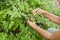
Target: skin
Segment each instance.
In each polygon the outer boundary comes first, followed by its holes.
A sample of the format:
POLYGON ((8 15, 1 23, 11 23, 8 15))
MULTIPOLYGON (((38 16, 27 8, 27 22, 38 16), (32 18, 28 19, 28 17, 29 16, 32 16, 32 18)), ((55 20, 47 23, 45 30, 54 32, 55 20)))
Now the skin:
POLYGON ((40 34, 46 38, 49 39, 51 39, 51 36, 52 34, 41 28, 34 23, 32 23, 28 18, 28 23, 30 26, 31 27, 35 30, 40 34))
POLYGON ((60 5, 60 0, 57 0, 59 3, 60 5))
MULTIPOLYGON (((58 16, 52 15, 54 14, 48 13, 48 12, 38 8, 33 10, 34 15, 41 14, 42 14, 49 19, 54 22, 58 24, 60 24, 60 17, 58 16)), ((31 26, 29 27, 31 27, 44 37, 50 40, 51 40, 52 34, 41 28, 34 23, 32 22, 28 19, 27 23, 31 26)), ((54 35, 54 37, 55 37, 55 36, 54 35)))
POLYGON ((60 40, 60 31, 57 31, 56 34, 55 32, 51 38, 51 40, 60 40))
POLYGON ((53 22, 58 23, 56 24, 60 24, 60 17, 58 16, 53 15, 52 13, 48 13, 48 12, 38 8, 36 9, 35 10, 34 8, 33 13, 40 14, 42 14, 53 22))

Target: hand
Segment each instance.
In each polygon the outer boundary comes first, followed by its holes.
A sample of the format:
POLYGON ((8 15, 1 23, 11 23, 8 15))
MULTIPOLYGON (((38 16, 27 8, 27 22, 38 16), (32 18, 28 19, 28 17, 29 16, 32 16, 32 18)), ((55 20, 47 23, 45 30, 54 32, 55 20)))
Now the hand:
POLYGON ((35 24, 29 20, 31 19, 28 19, 27 22, 29 24, 35 24))
POLYGON ((35 10, 34 8, 33 13, 36 13, 33 15, 39 14, 43 14, 45 11, 39 8, 36 9, 35 10))
POLYGON ((32 26, 36 23, 31 22, 28 18, 27 23, 31 26, 32 26))

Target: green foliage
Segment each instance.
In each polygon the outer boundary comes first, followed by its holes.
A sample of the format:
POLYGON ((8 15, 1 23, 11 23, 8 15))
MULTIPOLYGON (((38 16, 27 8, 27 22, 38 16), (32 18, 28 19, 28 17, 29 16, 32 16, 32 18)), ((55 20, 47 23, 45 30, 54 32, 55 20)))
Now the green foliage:
POLYGON ((35 31, 32 29, 30 27, 27 23, 27 19, 28 17, 31 18, 35 19, 37 25, 40 26, 41 24, 41 28, 46 29, 50 27, 58 28, 59 30, 60 27, 57 27, 58 25, 52 22, 48 19, 46 18, 42 15, 38 15, 34 16, 32 13, 32 10, 39 7, 40 8, 52 13, 59 16, 60 14, 60 8, 56 8, 53 4, 54 4, 53 1, 54 0, 48 0, 50 1, 46 0, 1 0, 0 3, 0 39, 3 40, 44 40, 44 38, 35 31))

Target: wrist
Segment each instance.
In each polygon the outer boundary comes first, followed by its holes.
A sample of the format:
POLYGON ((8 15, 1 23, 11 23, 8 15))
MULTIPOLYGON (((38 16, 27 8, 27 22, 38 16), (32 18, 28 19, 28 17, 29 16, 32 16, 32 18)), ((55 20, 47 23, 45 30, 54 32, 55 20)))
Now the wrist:
POLYGON ((43 15, 47 14, 47 11, 43 11, 42 15, 43 13, 43 15))

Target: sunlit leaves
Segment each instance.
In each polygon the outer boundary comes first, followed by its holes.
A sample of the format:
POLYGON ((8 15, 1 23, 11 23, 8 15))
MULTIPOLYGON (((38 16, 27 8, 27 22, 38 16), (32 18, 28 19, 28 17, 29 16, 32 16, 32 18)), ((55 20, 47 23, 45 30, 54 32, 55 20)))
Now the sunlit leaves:
MULTIPOLYGON (((38 7, 47 11, 53 13, 57 15, 60 15, 60 8, 55 8, 53 5, 53 1, 51 0, 1 0, 0 5, 0 11, 1 9, 0 14, 0 30, 1 32, 0 35, 1 33, 0 38, 2 40, 44 40, 44 38, 35 31, 32 29, 30 27, 27 23, 27 19, 30 18, 31 20, 35 20, 33 21, 37 23, 36 24, 42 28, 47 29, 49 27, 53 27, 57 28, 58 25, 57 25, 49 20, 50 19, 44 18, 46 17, 42 15, 38 15, 34 16, 32 13, 32 10, 38 7), (3 30, 1 30, 1 29, 2 29, 3 30), (3 33, 2 34, 2 32, 3 32, 3 33)), ((59 28, 59 27, 58 26, 58 28, 59 28)))

